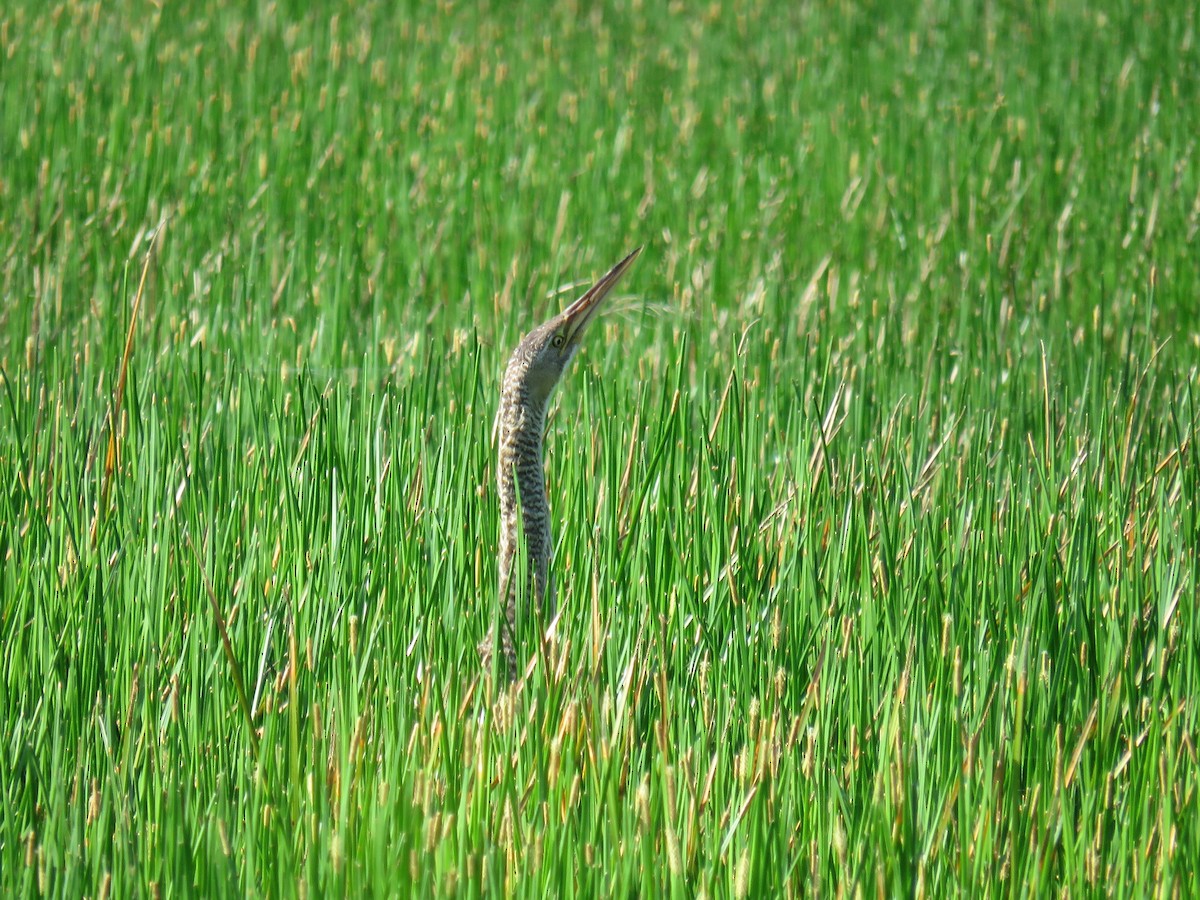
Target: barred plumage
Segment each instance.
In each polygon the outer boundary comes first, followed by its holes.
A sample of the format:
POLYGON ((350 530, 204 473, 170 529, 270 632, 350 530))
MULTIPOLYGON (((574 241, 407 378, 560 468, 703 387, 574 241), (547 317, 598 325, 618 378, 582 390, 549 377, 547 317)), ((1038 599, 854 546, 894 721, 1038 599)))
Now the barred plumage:
MULTIPOLYGON (((567 309, 526 335, 512 354, 503 377, 497 425, 499 448, 496 478, 500 501, 499 590, 505 613, 501 629, 504 672, 510 680, 517 675, 516 639, 527 629, 527 617, 532 611, 539 625, 554 616, 555 594, 550 568, 553 549, 543 465, 543 440, 549 399, 580 344, 583 334, 605 298, 639 254, 640 247, 628 255, 567 309), (526 557, 524 584, 514 583, 514 569, 523 536, 526 557)), ((495 639, 489 637, 480 648, 487 665, 495 639)))

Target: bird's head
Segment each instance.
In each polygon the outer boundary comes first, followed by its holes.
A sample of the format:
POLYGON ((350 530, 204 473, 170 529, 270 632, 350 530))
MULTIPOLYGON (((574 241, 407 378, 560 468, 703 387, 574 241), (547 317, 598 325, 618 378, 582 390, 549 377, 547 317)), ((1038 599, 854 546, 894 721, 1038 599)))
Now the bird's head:
POLYGON ((578 350, 587 327, 595 317, 603 301, 641 251, 640 246, 618 263, 586 292, 558 315, 529 332, 522 340, 514 353, 506 374, 506 382, 512 377, 520 377, 530 398, 537 402, 546 402, 566 368, 578 350))

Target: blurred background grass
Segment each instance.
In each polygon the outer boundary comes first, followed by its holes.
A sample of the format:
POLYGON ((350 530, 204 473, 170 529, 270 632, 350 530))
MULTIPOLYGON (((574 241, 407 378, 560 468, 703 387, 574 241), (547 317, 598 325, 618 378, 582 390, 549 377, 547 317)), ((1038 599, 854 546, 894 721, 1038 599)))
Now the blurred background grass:
POLYGON ((1200 69, 1192 4, 545 4, 520 10, 492 4, 71 3, 10 3, 0 15, 0 373, 4 783, 0 814, 0 884, 20 893, 493 892, 580 894, 1003 890, 1196 890, 1197 476, 1194 457, 1200 69), (516 708, 496 711, 473 654, 493 604, 495 511, 488 440, 500 370, 517 337, 636 244, 647 249, 565 386, 548 441, 565 620, 560 660, 543 660, 516 708))

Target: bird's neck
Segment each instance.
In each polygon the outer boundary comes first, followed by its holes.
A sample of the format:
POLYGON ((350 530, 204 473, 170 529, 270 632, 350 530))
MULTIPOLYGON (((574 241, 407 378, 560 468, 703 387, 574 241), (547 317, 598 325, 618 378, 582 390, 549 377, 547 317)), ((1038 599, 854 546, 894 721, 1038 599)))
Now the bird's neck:
POLYGON ((505 607, 510 633, 516 633, 520 619, 530 610, 553 615, 554 593, 549 571, 552 552, 549 506, 544 479, 542 450, 546 413, 546 402, 531 402, 517 390, 507 394, 501 406, 498 427, 499 448, 497 478, 501 517, 499 568, 500 591, 505 607), (516 569, 518 548, 524 546, 522 569, 516 569), (523 569, 524 577, 513 577, 523 569))
POLYGON ((546 416, 546 402, 533 402, 526 396, 518 395, 505 398, 501 406, 498 425, 499 456, 497 478, 502 518, 508 522, 516 516, 519 504, 524 507, 545 507, 546 501, 542 449, 546 416))

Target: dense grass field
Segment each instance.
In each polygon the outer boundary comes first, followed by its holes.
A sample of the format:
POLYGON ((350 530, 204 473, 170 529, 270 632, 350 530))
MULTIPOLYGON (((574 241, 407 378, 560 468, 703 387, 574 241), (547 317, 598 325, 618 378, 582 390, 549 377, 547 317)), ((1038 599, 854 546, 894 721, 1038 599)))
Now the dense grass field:
POLYGON ((415 4, 16 2, 0 14, 0 894, 23 896, 600 896, 1197 895, 1200 891, 1200 459, 1200 38, 1194 3, 675 3, 415 4), (475 647, 495 617, 497 512, 491 433, 502 366, 517 339, 638 244, 645 248, 559 391, 547 435, 561 617, 558 643, 526 648, 527 676, 509 690, 481 673, 475 647))

